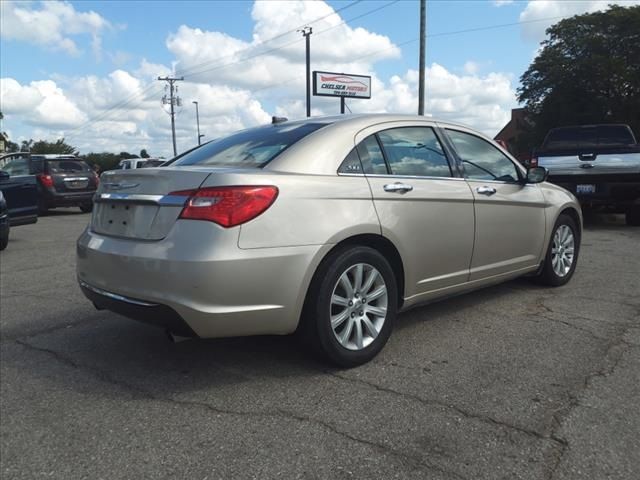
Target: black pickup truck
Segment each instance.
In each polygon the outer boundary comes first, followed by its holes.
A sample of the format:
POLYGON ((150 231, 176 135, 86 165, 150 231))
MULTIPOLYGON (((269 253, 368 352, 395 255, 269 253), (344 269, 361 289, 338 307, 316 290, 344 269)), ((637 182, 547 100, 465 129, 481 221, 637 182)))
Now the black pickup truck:
POLYGON ((584 208, 600 208, 611 213, 625 213, 627 225, 640 226, 640 148, 630 127, 622 124, 602 124, 562 127, 553 129, 549 131, 540 149, 534 152, 530 166, 542 166, 548 169, 549 173, 548 181, 561 186, 574 193, 584 208))

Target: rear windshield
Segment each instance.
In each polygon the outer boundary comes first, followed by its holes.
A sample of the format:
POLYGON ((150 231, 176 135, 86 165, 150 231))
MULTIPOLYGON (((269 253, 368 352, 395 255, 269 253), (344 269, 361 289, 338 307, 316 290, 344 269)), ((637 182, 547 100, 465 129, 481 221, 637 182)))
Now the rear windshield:
POLYGON ((598 126, 576 127, 559 128, 550 131, 544 143, 544 147, 548 149, 574 149, 587 148, 601 146, 611 146, 634 145, 635 140, 629 128, 621 125, 600 125, 598 126))
POLYGON ((47 161, 49 173, 75 173, 91 171, 88 165, 82 161, 76 160, 49 160, 47 161))
POLYGON ((273 125, 246 130, 208 143, 182 156, 174 162, 172 166, 198 165, 225 166, 248 168, 262 167, 286 149, 307 135, 327 125, 326 123, 303 123, 305 124, 273 125))

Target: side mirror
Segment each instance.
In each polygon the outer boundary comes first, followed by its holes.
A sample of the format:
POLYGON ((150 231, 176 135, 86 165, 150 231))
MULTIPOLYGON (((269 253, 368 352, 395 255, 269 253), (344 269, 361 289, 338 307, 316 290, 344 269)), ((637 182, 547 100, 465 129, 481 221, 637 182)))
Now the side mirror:
POLYGON ((548 170, 544 167, 532 167, 527 170, 526 182, 533 184, 540 183, 546 181, 548 174, 548 170))

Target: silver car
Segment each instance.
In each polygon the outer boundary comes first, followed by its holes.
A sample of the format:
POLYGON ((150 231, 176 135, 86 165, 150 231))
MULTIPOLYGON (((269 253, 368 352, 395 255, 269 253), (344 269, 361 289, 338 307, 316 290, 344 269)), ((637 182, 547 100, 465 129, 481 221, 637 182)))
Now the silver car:
POLYGON ((205 337, 300 333, 302 338, 333 363, 349 367, 369 361, 382 349, 390 335, 397 313, 416 305, 527 275, 549 286, 566 284, 576 269, 582 226, 581 210, 575 198, 565 190, 545 182, 545 168, 526 170, 492 140, 466 127, 423 117, 379 114, 317 118, 274 124, 242 131, 194 149, 162 168, 104 172, 90 223, 77 242, 77 276, 83 292, 96 306, 164 327, 175 335, 205 337))

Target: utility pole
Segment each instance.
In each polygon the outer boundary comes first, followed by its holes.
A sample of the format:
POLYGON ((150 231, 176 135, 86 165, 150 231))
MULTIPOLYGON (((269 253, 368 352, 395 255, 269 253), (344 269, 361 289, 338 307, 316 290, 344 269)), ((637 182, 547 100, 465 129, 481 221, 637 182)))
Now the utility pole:
POLYGON ((177 152, 175 132, 175 106, 180 106, 182 105, 180 97, 173 94, 177 92, 177 88, 174 84, 178 81, 183 81, 184 77, 177 78, 171 77, 165 76, 167 77, 158 77, 158 81, 164 81, 168 82, 170 95, 169 100, 165 94, 162 99, 162 104, 170 104, 170 111, 172 134, 173 148, 174 156, 176 156, 177 152))
POLYGON ((307 26, 302 29, 297 31, 302 33, 306 40, 306 116, 309 117, 311 116, 311 90, 310 56, 310 37, 312 33, 312 27, 307 26))
POLYGON ((195 104, 196 110, 197 129, 198 139, 198 145, 201 145, 201 139, 204 135, 200 133, 199 118, 198 101, 192 101, 193 104, 195 104))
POLYGON ((419 81, 419 95, 418 115, 424 115, 425 99, 425 65, 426 47, 425 43, 426 39, 426 0, 420 0, 420 38, 419 81))

